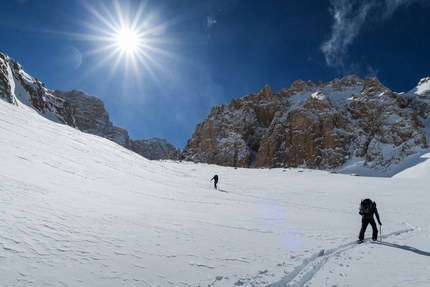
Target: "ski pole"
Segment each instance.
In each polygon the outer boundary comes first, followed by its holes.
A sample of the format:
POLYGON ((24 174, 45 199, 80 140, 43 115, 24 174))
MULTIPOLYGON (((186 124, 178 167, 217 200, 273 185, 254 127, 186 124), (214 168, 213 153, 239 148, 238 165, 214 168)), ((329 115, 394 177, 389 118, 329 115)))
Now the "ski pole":
POLYGON ((382 225, 380 225, 380 243, 382 243, 382 225))

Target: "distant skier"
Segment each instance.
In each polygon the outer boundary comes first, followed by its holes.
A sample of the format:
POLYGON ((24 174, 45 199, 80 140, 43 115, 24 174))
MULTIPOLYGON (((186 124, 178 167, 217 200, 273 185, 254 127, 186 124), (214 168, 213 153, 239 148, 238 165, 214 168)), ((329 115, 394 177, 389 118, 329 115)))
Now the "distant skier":
POLYGON ((217 189, 218 177, 218 175, 214 175, 214 176, 211 180, 211 181, 214 180, 214 188, 217 189))
POLYGON ((362 215, 362 222, 361 229, 359 235, 359 242, 362 242, 364 240, 364 236, 366 229, 369 223, 371 225, 373 230, 372 237, 373 241, 377 241, 378 231, 373 215, 374 213, 379 224, 380 225, 382 225, 376 206, 376 202, 373 201, 369 199, 365 199, 361 201, 359 209, 359 214, 362 215))

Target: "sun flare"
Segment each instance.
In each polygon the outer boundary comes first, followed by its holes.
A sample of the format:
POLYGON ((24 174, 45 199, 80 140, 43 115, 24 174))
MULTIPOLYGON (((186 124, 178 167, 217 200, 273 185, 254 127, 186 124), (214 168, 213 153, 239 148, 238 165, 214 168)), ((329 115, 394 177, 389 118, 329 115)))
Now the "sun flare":
POLYGON ((135 31, 127 29, 119 30, 115 38, 117 46, 123 51, 126 52, 130 53, 131 52, 135 52, 139 49, 140 41, 139 35, 135 31))
POLYGON ((143 75, 149 76, 155 83, 159 81, 157 71, 162 69, 164 78, 168 72, 162 64, 168 59, 180 60, 175 52, 170 50, 167 44, 171 42, 164 36, 170 24, 158 10, 145 10, 147 1, 140 2, 129 0, 121 0, 91 1, 78 0, 90 15, 86 21, 81 23, 85 29, 86 33, 78 34, 77 37, 94 43, 94 48, 86 53, 86 57, 93 56, 100 59, 87 73, 103 68, 108 67, 108 79, 121 74, 124 78, 124 87, 127 80, 135 84, 141 85, 143 75))

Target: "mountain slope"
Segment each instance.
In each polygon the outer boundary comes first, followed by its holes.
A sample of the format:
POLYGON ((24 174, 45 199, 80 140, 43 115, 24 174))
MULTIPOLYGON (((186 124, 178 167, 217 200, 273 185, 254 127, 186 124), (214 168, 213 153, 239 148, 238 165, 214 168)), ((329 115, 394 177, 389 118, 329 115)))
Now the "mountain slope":
POLYGON ((0 98, 4 99, 8 102, 14 105, 25 105, 33 108, 40 114, 53 121, 63 123, 76 128, 75 112, 74 107, 67 101, 55 96, 47 89, 43 83, 25 73, 21 65, 6 55, 0 52, 0 98))
POLYGON ((14 105, 25 105, 34 109, 42 116, 56 122, 62 123, 77 128, 83 132, 108 138, 120 145, 132 150, 141 155, 153 159, 164 159, 168 155, 173 159, 178 158, 176 148, 165 140, 154 138, 147 140, 138 140, 134 142, 130 137, 127 130, 113 125, 109 118, 109 113, 105 110, 103 101, 97 97, 89 95, 82 91, 75 90, 69 91, 53 90, 48 90, 43 83, 26 73, 20 64, 6 55, 0 52, 0 98, 14 105))
MULTIPOLYGON (((283 89, 280 93, 274 93, 269 86, 265 86, 260 92, 256 92, 245 97, 232 100, 229 105, 214 107, 208 117, 198 125, 191 139, 183 151, 184 158, 188 160, 218 164, 228 166, 255 167, 303 167, 327 170, 339 170, 359 162, 361 167, 378 171, 379 174, 392 175, 389 169, 399 164, 407 157, 425 152, 428 146, 427 137, 422 120, 427 117, 428 98, 409 92, 407 99, 404 94, 395 93, 380 83, 377 78, 367 78, 363 80, 354 75, 326 83, 321 81, 317 84, 298 80, 287 89, 283 89), (415 103, 420 96, 420 103, 415 103)), ((421 93, 426 95, 430 89, 424 84, 420 84, 416 87, 421 93)))
POLYGON ((109 118, 108 112, 105 110, 103 101, 97 97, 88 95, 82 91, 75 90, 71 91, 54 90, 53 94, 71 103, 76 109, 75 115, 77 127, 83 132, 111 139, 115 142, 129 149, 132 147, 132 141, 128 133, 125 129, 120 128, 113 125, 109 118))
POLYGON ((429 239, 428 177, 413 179, 390 179, 357 177, 300 169, 238 169, 203 164, 150 161, 104 138, 80 132, 73 128, 47 120, 26 106, 14 106, 0 100, 0 276, 4 287, 19 286, 231 286, 259 287, 268 286, 362 286, 363 275, 376 286, 428 286, 429 239), (369 243, 357 245, 355 241, 360 225, 357 209, 359 200, 368 196, 378 202, 382 223, 382 244, 369 243), (220 175, 219 190, 210 189, 210 179, 215 174, 220 175))

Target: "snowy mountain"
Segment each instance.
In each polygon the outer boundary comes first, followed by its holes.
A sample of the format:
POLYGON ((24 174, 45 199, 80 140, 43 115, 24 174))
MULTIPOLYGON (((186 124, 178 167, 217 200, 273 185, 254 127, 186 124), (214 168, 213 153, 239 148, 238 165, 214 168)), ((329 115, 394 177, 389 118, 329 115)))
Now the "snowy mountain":
POLYGON ((317 84, 299 80, 293 83, 290 88, 282 89, 280 93, 274 93, 270 87, 266 86, 260 91, 242 98, 234 99, 227 105, 215 106, 206 119, 198 125, 191 139, 183 150, 183 156, 186 160, 216 164, 225 166, 256 167, 298 167, 327 170, 350 171, 358 167, 366 167, 368 174, 377 171, 381 175, 391 176, 406 158, 422 154, 428 148, 428 134, 424 125, 429 109, 429 78, 422 80, 415 89, 408 93, 395 93, 380 83, 377 78, 367 78, 363 80, 354 75, 326 83, 321 81, 317 84))
POLYGON ((163 139, 159 139, 155 138, 147 140, 139 140, 133 141, 125 129, 114 126, 110 119, 107 111, 105 110, 103 101, 97 97, 89 95, 82 91, 74 90, 70 91, 52 90, 48 90, 43 83, 32 77, 26 73, 20 64, 4 54, 0 52, 0 97, 10 103, 18 106, 23 104, 35 109, 41 115, 51 120, 77 128, 83 132, 107 138, 143 156, 150 156, 151 159, 163 159, 168 155, 175 159, 174 154, 179 152, 174 146, 163 139), (148 142, 152 144, 143 144, 148 142))
POLYGON ((21 65, 6 55, 0 52, 0 99, 2 98, 11 104, 19 106, 24 105, 34 108, 41 115, 53 121, 69 125, 69 126, 76 127, 76 121, 74 117, 75 111, 73 106, 67 101, 55 96, 47 89, 43 83, 25 73, 21 65))
POLYGON ((194 133, 182 152, 163 139, 132 140, 126 130, 113 125, 101 99, 76 90, 71 91, 49 90, 41 82, 27 74, 17 62, 0 52, 0 98, 15 105, 26 105, 35 109, 41 115, 51 120, 77 128, 81 131, 109 139, 149 159, 183 159, 190 161, 236 167, 299 167, 353 173, 359 168, 362 176, 378 171, 378 175, 391 176, 401 169, 405 168, 409 158, 419 157, 428 147, 428 125, 427 115, 430 111, 430 78, 422 79, 416 87, 407 93, 394 93, 379 82, 378 78, 367 78, 363 80, 356 76, 349 76, 326 83, 320 81, 316 84, 299 80, 276 94, 268 85, 259 91, 242 98, 233 99, 228 105, 215 106, 203 123, 198 124, 194 133))
POLYGON ((74 128, 45 119, 26 105, 12 105, 0 100, 0 275, 2 287, 52 286, 153 286, 271 287, 302 286, 341 286, 360 287, 364 285, 383 287, 429 287, 430 248, 429 191, 430 153, 409 163, 410 168, 399 173, 393 178, 359 177, 305 169, 245 169, 187 162, 151 161, 105 138, 81 132, 74 128), (359 201, 367 196, 376 201, 383 225, 377 242, 371 242, 369 229, 364 244, 355 244, 361 224, 358 209, 359 201), (215 173, 219 175, 218 191, 212 188, 210 180, 215 173))

